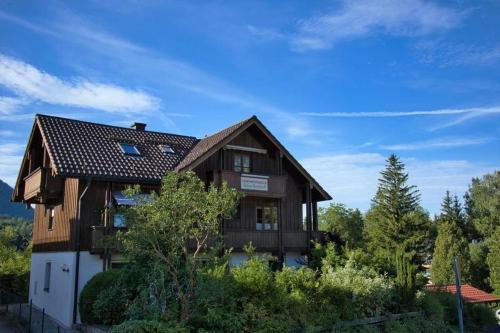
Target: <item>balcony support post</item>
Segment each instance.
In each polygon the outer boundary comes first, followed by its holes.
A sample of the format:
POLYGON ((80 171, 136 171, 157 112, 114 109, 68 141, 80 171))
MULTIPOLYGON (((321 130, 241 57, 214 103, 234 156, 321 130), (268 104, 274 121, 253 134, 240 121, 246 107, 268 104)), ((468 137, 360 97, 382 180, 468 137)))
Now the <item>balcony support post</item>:
POLYGON ((306 218, 307 240, 307 247, 309 251, 311 247, 312 231, 312 187, 310 183, 306 183, 306 214, 306 218))
MULTIPOLYGON (((278 235, 279 257, 279 261, 283 263, 284 259, 285 252, 283 239, 283 235, 285 223, 286 197, 284 197, 279 200, 279 214, 278 235)), ((283 177, 283 153, 279 150, 278 161, 278 175, 283 177)))
POLYGON ((315 200, 312 204, 312 214, 313 224, 312 229, 315 231, 319 230, 318 229, 318 210, 317 203, 315 200))

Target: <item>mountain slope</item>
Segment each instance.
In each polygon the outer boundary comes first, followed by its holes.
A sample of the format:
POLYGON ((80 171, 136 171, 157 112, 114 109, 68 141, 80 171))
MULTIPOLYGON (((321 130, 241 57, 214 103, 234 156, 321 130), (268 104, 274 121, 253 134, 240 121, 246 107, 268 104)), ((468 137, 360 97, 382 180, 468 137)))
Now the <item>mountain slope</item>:
POLYGON ((0 215, 6 216, 17 217, 27 219, 33 219, 33 210, 27 209, 25 207, 22 203, 14 203, 10 202, 10 198, 13 190, 8 184, 0 180, 0 215))

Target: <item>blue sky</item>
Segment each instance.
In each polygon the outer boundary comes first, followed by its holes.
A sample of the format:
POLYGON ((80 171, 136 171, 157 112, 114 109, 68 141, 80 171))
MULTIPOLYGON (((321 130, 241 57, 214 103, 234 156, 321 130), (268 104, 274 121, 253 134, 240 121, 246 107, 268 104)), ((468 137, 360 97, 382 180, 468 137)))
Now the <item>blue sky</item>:
POLYGON ((333 196, 335 200, 363 210, 368 208, 386 157, 394 151, 407 164, 411 183, 418 186, 422 194, 422 205, 432 213, 437 212, 443 195, 447 189, 462 196, 471 178, 500 168, 500 1, 487 1, 362 0, 356 1, 219 1, 100 1, 78 2, 0 1, 0 154, 0 178, 13 185, 35 112, 125 126, 134 121, 145 121, 149 129, 203 137, 255 113, 333 196))

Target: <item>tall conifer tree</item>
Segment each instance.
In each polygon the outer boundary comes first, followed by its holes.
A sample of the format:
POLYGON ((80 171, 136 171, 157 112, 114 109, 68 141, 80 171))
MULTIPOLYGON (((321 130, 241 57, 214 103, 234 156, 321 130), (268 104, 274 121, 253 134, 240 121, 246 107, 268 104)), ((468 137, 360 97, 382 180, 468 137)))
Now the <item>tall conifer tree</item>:
POLYGON ((386 168, 382 171, 377 192, 372 202, 372 207, 366 217, 367 223, 366 233, 369 240, 369 246, 373 251, 376 261, 385 263, 383 269, 391 269, 393 274, 397 277, 396 281, 404 288, 409 289, 413 287, 414 276, 417 270, 418 265, 422 263, 426 246, 426 240, 429 230, 429 219, 427 213, 419 206, 420 196, 416 187, 408 184, 408 173, 406 173, 404 165, 394 153, 387 160, 386 168))

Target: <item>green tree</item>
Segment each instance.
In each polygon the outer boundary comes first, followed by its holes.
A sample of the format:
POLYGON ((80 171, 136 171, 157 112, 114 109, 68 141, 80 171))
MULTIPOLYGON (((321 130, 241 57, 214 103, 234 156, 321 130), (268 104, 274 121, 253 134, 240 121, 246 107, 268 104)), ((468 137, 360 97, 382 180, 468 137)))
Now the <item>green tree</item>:
POLYGON ((448 190, 443 200, 441 214, 437 217, 438 229, 438 235, 436 241, 432 263, 431 278, 434 283, 439 284, 449 284, 454 282, 453 260, 454 256, 460 257, 461 275, 463 280, 469 282, 470 280, 470 257, 468 240, 465 238, 463 228, 465 219, 460 205, 456 196, 453 199, 448 190))
POLYGON ((321 230, 336 233, 345 241, 348 248, 356 248, 362 245, 363 241, 363 218, 361 212, 357 209, 351 209, 340 203, 333 203, 328 207, 319 209, 318 219, 321 230))
POLYGON ((24 246, 20 248, 16 245, 18 236, 16 229, 10 226, 0 229, 0 284, 4 288, 9 289, 14 292, 25 295, 28 290, 28 276, 30 269, 31 245, 29 245, 25 248, 24 246))
POLYGON ((496 294, 500 295, 500 228, 497 227, 493 235, 489 238, 488 242, 489 246, 489 252, 487 256, 487 262, 490 273, 490 285, 493 289, 496 294))
MULTIPOLYGON (((240 194, 225 183, 220 187, 210 186, 207 191, 204 183, 191 172, 170 172, 163 178, 161 190, 159 194, 152 193, 149 197, 144 199, 142 204, 130 208, 127 212, 126 222, 129 229, 122 237, 126 255, 134 261, 140 262, 153 260, 169 279, 173 293, 173 299, 177 302, 180 321, 185 322, 190 319, 190 306, 197 279, 197 270, 201 264, 200 256, 205 255, 210 239, 214 239, 219 233, 220 223, 222 219, 231 217, 235 210, 240 194)), ((161 306, 165 315, 168 308, 161 306)))
POLYGON ((470 283, 474 286, 482 290, 491 291, 491 288, 489 282, 489 268, 487 264, 486 266, 488 251, 489 251, 487 242, 485 241, 474 243, 469 243, 470 263, 470 269, 471 273, 470 278, 470 283))
POLYGON ((490 237, 500 225, 500 171, 495 171, 494 173, 485 175, 480 179, 476 178, 473 179, 468 191, 465 196, 467 217, 476 230, 481 238, 486 239, 490 237))
MULTIPOLYGON (((410 269, 408 265, 418 266, 423 262, 427 245, 427 240, 430 226, 428 215, 419 205, 420 196, 416 187, 408 184, 408 175, 405 171, 405 166, 396 155, 392 155, 388 158, 386 168, 382 171, 377 192, 372 202, 372 207, 365 217, 366 221, 365 233, 369 242, 368 248, 375 257, 379 269, 388 269, 394 274, 414 273, 417 269, 410 269), (404 259, 408 261, 405 265, 400 261, 404 259), (405 267, 405 269, 397 269, 397 267, 405 267)), ((415 278, 399 276, 397 281, 411 281, 415 278)), ((401 287, 411 287, 407 285, 401 287)))

